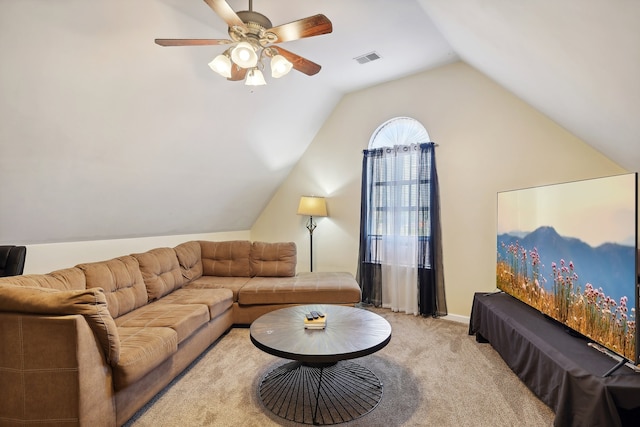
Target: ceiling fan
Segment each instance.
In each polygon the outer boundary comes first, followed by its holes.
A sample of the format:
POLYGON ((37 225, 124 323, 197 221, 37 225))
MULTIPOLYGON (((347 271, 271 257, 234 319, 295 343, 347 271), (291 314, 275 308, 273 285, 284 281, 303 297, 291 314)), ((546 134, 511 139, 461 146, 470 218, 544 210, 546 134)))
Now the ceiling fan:
POLYGON ((272 77, 279 78, 288 73, 292 68, 309 76, 320 72, 321 66, 275 44, 325 34, 332 33, 332 23, 326 16, 319 14, 278 26, 273 27, 271 21, 264 15, 253 11, 252 0, 249 0, 249 10, 235 12, 225 0, 204 0, 216 14, 222 18, 228 26, 229 39, 155 39, 155 43, 161 46, 177 46, 232 45, 208 64, 212 70, 232 81, 245 80, 245 84, 254 86, 267 84, 260 68, 264 68, 263 59, 269 57, 272 77))

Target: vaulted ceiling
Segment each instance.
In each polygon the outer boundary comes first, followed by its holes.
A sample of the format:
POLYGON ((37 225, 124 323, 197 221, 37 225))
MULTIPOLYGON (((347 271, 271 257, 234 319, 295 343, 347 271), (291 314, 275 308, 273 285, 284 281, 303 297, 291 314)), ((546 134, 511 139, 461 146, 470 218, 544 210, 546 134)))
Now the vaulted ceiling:
MULTIPOLYGON (((266 77, 268 85, 251 90, 240 82, 229 82, 211 71, 206 64, 225 48, 219 46, 161 47, 153 43, 154 38, 228 38, 226 25, 203 0, 25 0, 0 2, 0 243, 39 243, 238 230, 248 229, 344 94, 459 60, 465 61, 628 170, 640 171, 640 26, 640 3, 632 0, 539 0, 526 2, 509 0, 337 0, 307 1, 255 0, 252 7, 278 25, 322 12, 333 22, 333 33, 286 43, 282 46, 323 66, 319 74, 310 77, 295 71, 278 80, 266 77), (375 51, 382 59, 361 65, 353 58, 375 51)), ((248 0, 227 0, 235 11, 248 9, 248 0)))

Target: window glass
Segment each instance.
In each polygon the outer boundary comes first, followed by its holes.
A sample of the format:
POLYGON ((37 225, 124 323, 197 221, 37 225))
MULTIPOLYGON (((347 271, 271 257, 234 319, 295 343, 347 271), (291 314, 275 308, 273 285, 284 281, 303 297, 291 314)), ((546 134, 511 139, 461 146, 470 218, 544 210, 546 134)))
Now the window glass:
POLYGON ((384 150, 385 154, 372 177, 373 190, 371 218, 374 227, 371 231, 378 236, 426 236, 425 222, 418 220, 427 209, 423 204, 429 199, 429 183, 419 179, 419 145, 430 141, 429 135, 423 125, 415 119, 407 117, 398 117, 387 121, 378 127, 371 137, 369 144, 369 150, 379 149, 384 150))
POLYGON ((371 137, 369 143, 369 149, 385 147, 392 147, 395 145, 409 145, 430 142, 430 138, 424 126, 418 121, 409 117, 397 117, 387 121, 378 127, 371 137))

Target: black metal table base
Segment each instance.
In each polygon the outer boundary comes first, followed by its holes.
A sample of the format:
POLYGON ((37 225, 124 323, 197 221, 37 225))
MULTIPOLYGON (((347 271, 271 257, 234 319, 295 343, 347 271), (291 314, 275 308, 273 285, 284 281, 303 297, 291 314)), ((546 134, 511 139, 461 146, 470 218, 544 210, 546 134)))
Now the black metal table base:
POLYGON ((329 425, 350 421, 365 415, 376 407, 382 398, 383 384, 372 371, 356 363, 347 361, 324 365, 315 365, 294 361, 277 367, 264 376, 259 387, 259 396, 265 407, 281 418, 302 424, 329 425))

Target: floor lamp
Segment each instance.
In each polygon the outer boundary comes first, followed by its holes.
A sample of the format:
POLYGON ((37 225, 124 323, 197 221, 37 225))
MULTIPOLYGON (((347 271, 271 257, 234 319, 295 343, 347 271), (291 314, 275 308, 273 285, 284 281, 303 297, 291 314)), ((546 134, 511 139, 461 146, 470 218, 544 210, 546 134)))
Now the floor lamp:
POLYGON ((313 219, 314 216, 319 217, 327 217, 326 203, 324 197, 306 196, 302 196, 299 205, 297 213, 299 215, 309 215, 309 220, 307 221, 306 228, 308 229, 310 238, 310 271, 313 272, 313 245, 312 240, 313 232, 317 226, 313 219))

